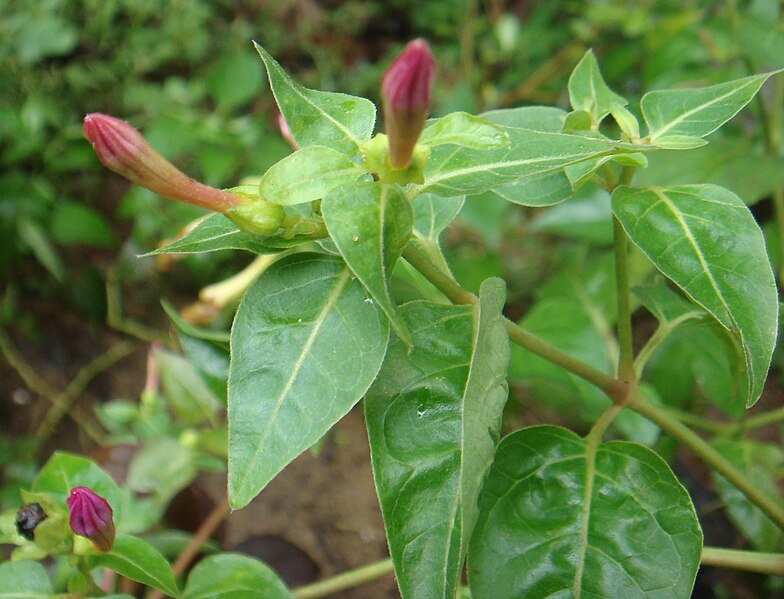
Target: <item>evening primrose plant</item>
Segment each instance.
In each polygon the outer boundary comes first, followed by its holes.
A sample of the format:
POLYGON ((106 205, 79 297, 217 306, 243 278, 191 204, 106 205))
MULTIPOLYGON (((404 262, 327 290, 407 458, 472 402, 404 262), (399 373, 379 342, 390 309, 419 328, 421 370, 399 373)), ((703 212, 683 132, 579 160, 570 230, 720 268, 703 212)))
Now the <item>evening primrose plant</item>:
MULTIPOLYGON (((576 66, 567 85, 571 111, 545 105, 495 110, 477 116, 459 112, 427 120, 435 63, 424 40, 413 40, 391 65, 382 82, 385 133, 376 133, 376 108, 368 99, 300 87, 262 47, 256 44, 294 152, 263 173, 256 184, 216 191, 188 178, 159 156, 128 123, 96 113, 85 118, 85 133, 105 166, 165 196, 215 211, 180 239, 152 253, 191 253, 238 249, 275 257, 248 286, 231 326, 228 383, 228 501, 233 510, 246 506, 291 461, 321 438, 362 399, 374 476, 392 560, 372 569, 374 576, 393 568, 403 598, 453 598, 465 584, 475 599, 507 597, 690 597, 700 563, 784 573, 784 555, 706 547, 691 498, 663 458, 651 448, 636 442, 604 439, 610 425, 640 415, 698 455, 714 471, 721 496, 781 534, 784 512, 774 487, 751 479, 724 444, 706 442, 651 393, 646 366, 682 327, 710 322, 730 348, 740 402, 751 408, 762 394, 778 331, 778 293, 761 230, 741 198, 725 188, 708 184, 637 186, 633 177, 659 149, 694 150, 752 100, 772 72, 701 88, 652 91, 642 96, 640 121, 623 97, 608 87, 590 50, 576 66), (601 368, 567 343, 552 343, 504 317, 505 281, 489 277, 475 294, 457 284, 438 240, 470 195, 500 199, 522 206, 543 207, 573 201, 585 185, 595 185, 613 214, 613 364, 601 368), (511 345, 526 364, 539 364, 590 386, 605 402, 586 436, 550 424, 521 428, 501 438, 511 345), (660 326, 635 353, 632 311, 646 309, 660 326), (420 298, 399 305, 390 286, 403 278, 420 298)), ((222 593, 236 591, 229 576, 222 578, 222 593)), ((282 585, 263 597, 292 596, 282 585)), ((184 598, 198 573, 199 565, 185 582, 184 598)), ((564 310, 551 320, 571 318, 564 310)))

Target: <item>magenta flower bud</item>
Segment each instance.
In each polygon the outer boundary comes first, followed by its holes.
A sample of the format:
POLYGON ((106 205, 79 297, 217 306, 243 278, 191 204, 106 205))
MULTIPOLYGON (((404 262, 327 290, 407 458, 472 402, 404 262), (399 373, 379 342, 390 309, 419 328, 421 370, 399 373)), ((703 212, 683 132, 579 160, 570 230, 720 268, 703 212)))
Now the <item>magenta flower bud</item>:
POLYGON ((422 39, 417 39, 408 43, 403 51, 392 63, 383 76, 381 87, 385 125, 389 146, 389 162, 393 168, 400 169, 407 167, 410 163, 414 147, 424 126, 428 114, 433 80, 436 66, 426 41, 422 39))
POLYGON ((165 197, 199 206, 217 212, 226 212, 229 207, 245 203, 244 199, 236 195, 202 184, 184 174, 152 148, 137 130, 125 121, 100 113, 90 113, 84 119, 83 132, 86 139, 91 142, 98 157, 103 165, 131 181, 165 197))
POLYGON ((69 521, 71 529, 75 534, 89 538, 99 551, 109 551, 113 545, 115 534, 112 509, 106 500, 95 493, 90 488, 81 486, 70 489, 69 496, 66 500, 69 510, 69 521))

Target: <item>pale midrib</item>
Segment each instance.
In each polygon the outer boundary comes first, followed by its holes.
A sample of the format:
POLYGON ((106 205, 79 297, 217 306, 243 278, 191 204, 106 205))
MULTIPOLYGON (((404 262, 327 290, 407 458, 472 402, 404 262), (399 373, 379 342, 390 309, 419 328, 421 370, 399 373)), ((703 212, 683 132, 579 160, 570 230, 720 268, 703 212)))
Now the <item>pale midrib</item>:
POLYGON ((345 269, 324 306, 314 322, 314 326, 303 347, 292 369, 286 384, 276 400, 274 408, 258 440, 256 450, 250 460, 238 488, 244 487, 249 476, 262 451, 263 447, 286 397, 291 389, 326 319, 326 315, 331 311, 342 291, 349 279, 349 269, 345 269))
POLYGON ((651 135, 651 140, 652 142, 660 138, 663 134, 687 118, 727 98, 734 94, 742 91, 745 89, 746 85, 742 87, 733 89, 725 94, 685 112, 668 123, 668 124, 651 135))
MULTIPOLYGON (((305 102, 325 117, 330 122, 346 135, 346 136, 353 143, 358 146, 360 145, 360 140, 348 129, 342 124, 312 101, 303 94, 294 83, 290 83, 286 81, 286 77, 282 77, 292 90, 305 102)), ((283 70, 279 66, 276 70, 283 70)), ((265 59, 265 65, 267 62, 265 59)))
POLYGON ((588 535, 591 510, 591 503, 594 484, 595 466, 595 459, 598 446, 601 440, 601 435, 589 435, 586 451, 586 478, 582 506, 579 548, 579 553, 575 571, 574 591, 574 599, 581 599, 582 581, 586 556, 588 545, 588 535))

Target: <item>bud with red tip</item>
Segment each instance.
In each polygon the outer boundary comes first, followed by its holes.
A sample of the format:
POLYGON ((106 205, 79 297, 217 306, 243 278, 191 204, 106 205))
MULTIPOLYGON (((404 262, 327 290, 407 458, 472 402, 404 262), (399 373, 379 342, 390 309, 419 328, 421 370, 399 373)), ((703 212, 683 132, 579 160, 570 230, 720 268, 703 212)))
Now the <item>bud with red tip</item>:
POLYGON ((389 162, 393 168, 402 169, 410 164, 413 151, 428 115, 432 85, 435 72, 435 63, 426 41, 422 39, 417 39, 408 43, 403 51, 392 63, 383 76, 381 87, 384 111, 385 128, 389 141, 389 162))
POLYGON ((69 509, 69 521, 71 529, 78 535, 89 538, 99 551, 109 551, 113 545, 115 534, 115 529, 112 516, 113 512, 107 501, 87 487, 80 486, 71 489, 69 496, 66 501, 69 509))
POLYGON ((129 180, 165 197, 181 201, 219 212, 225 212, 232 206, 245 203, 244 199, 234 194, 210 187, 194 180, 183 173, 156 152, 146 141, 139 132, 125 121, 100 113, 91 113, 84 118, 83 134, 91 143, 101 163, 109 169, 123 176, 129 180))

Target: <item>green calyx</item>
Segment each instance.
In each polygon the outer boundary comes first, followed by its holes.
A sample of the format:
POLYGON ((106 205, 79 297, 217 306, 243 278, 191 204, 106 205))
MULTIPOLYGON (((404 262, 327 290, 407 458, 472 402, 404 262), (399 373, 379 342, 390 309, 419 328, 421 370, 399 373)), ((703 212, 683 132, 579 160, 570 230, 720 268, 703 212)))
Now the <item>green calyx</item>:
POLYGON ((240 230, 265 236, 271 236, 277 234, 282 226, 287 215, 282 206, 261 200, 248 204, 233 206, 225 214, 240 230))
POLYGON ((417 144, 413 151, 410 164, 406 167, 401 169, 394 168, 389 164, 388 147, 388 139, 386 135, 379 133, 361 146, 361 153, 363 162, 369 171, 375 174, 379 181, 384 183, 406 185, 410 183, 420 184, 424 183, 424 170, 431 151, 429 146, 417 144))

